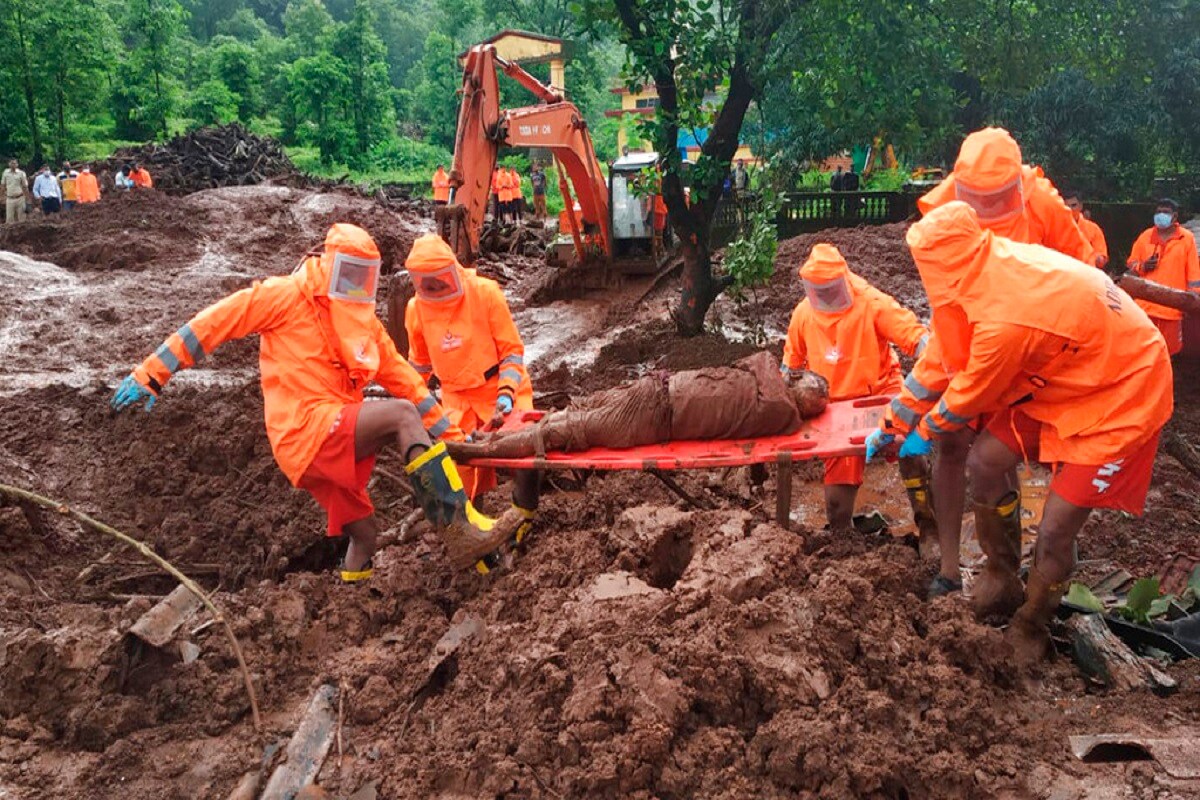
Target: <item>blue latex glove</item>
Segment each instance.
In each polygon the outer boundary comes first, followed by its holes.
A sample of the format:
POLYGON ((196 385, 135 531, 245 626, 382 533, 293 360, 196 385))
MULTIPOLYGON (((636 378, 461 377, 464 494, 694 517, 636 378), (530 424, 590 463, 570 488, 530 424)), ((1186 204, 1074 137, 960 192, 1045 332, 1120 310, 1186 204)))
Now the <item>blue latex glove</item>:
POLYGON ((931 441, 924 438, 915 429, 906 435, 905 440, 900 449, 899 454, 900 458, 918 457, 930 454, 932 447, 931 441))
POLYGON ((145 400, 145 411, 149 412, 158 398, 155 395, 137 381, 133 375, 129 375, 123 380, 110 402, 110 407, 116 411, 121 411, 145 400))
POLYGON ((500 394, 497 399, 495 408, 497 413, 507 416, 513 411, 514 406, 512 397, 506 394, 500 394))
POLYGON ((865 442, 866 448, 866 461, 869 462, 880 452, 895 441, 895 436, 882 430, 877 428, 867 437, 865 442))

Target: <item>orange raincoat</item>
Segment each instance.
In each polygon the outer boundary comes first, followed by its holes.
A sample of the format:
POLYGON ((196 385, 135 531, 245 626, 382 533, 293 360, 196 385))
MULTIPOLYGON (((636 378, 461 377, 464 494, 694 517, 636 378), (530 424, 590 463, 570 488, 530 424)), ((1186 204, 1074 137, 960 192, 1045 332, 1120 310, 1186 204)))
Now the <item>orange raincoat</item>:
POLYGON ((509 169, 510 187, 512 195, 511 200, 524 200, 522 183, 520 174, 514 169, 509 169))
MULTIPOLYGON (((1134 243, 1130 255, 1130 262, 1136 262, 1138 273, 1146 279, 1177 290, 1200 292, 1200 263, 1198 259, 1196 243, 1192 232, 1176 224, 1173 231, 1164 238, 1157 228, 1153 227, 1143 232, 1134 243), (1157 268, 1147 273, 1140 272, 1144 263, 1156 253, 1159 257, 1157 268)), ((1166 320, 1181 320, 1184 314, 1179 310, 1138 299, 1136 303, 1151 317, 1166 320)))
POLYGON ((1106 239, 1100 226, 1090 219, 1080 214, 1076 216, 1077 224, 1093 249, 1093 262, 1098 268, 1102 268, 1110 261, 1106 239))
POLYGON ((85 169, 78 175, 77 184, 80 203, 88 203, 97 202, 100 198, 100 191, 97 178, 90 170, 85 169))
POLYGON ((139 168, 130 172, 129 177, 136 186, 144 188, 153 188, 153 181, 148 171, 144 168, 139 168))
POLYGON ((928 332, 913 313, 851 271, 837 248, 830 244, 817 244, 799 272, 808 285, 845 281, 852 301, 847 309, 832 313, 816 310, 809 296, 802 300, 794 311, 789 325, 782 364, 785 372, 807 369, 822 375, 829 383, 829 400, 837 401, 877 394, 890 394, 899 390, 901 373, 899 360, 889 343, 894 343, 909 356, 918 355, 924 348, 928 332))
MULTIPOLYGON (((980 224, 997 234, 1015 241, 1043 245, 1089 264, 1095 264, 1092 247, 1078 225, 1074 214, 1061 198, 1051 182, 1043 176, 1040 169, 1023 165, 1019 146, 1005 129, 986 128, 966 136, 952 174, 944 181, 918 200, 918 207, 924 215, 955 199, 960 192, 986 196, 990 191, 1002 198, 1004 187, 1009 187, 1017 201, 1007 206, 1012 213, 980 224), (959 183, 970 189, 960 189, 959 183)), ((884 427, 891 432, 907 433, 939 398, 949 384, 953 373, 934 326, 930 344, 905 380, 900 395, 894 399, 885 415, 884 427)))
POLYGON ((924 438, 947 434, 963 426, 979 414, 1016 406, 1026 415, 1041 423, 1040 459, 1052 463, 1100 465, 1133 453, 1160 429, 1171 416, 1173 405, 1172 370, 1164 341, 1149 318, 1104 273, 1047 248, 1013 242, 982 228, 973 208, 957 201, 934 211, 911 228, 906 236, 931 302, 935 339, 952 346, 948 359, 956 374, 934 409, 923 417, 918 428, 924 438))
POLYGON ((431 181, 433 193, 433 199, 438 202, 448 202, 449 198, 450 186, 449 176, 443 168, 439 167, 435 172, 431 181))
POLYGON ((192 366, 225 342, 255 333, 260 335, 260 369, 267 432, 276 461, 293 485, 297 485, 328 435, 333 422, 344 405, 363 402, 363 389, 372 379, 395 396, 415 403, 431 436, 461 438, 420 377, 400 354, 374 312, 374 303, 347 304, 328 298, 333 257, 336 252, 378 260, 378 249, 367 232, 353 225, 335 224, 327 235, 324 255, 308 257, 291 275, 269 278, 233 294, 203 310, 171 336, 133 372, 137 381, 158 391, 178 370, 192 366), (347 315, 339 313, 338 306, 359 305, 347 315))
MULTIPOLYGON (((409 341, 408 359, 417 372, 429 379, 436 374, 441 384, 443 402, 452 422, 467 434, 486 426, 494 416, 497 400, 502 393, 513 400, 515 409, 533 410, 533 390, 524 362, 524 346, 502 291, 497 283, 461 266, 447 244, 436 234, 427 234, 417 239, 406 261, 406 266, 416 283, 423 276, 453 268, 462 294, 447 301, 431 302, 418 295, 409 300, 405 317, 409 341)), ((491 487, 491 470, 481 471, 472 496, 491 487)))
POLYGON ((997 234, 1016 241, 1043 245, 1088 263, 1093 263, 1092 248, 1076 223, 1074 214, 1065 204, 1051 182, 1043 175, 1040 169, 1023 164, 1019 146, 1006 130, 999 128, 986 128, 966 136, 953 171, 947 178, 918 200, 918 207, 923 215, 970 192, 979 197, 1002 192, 1010 186, 1017 200, 1009 206, 1010 213, 993 221, 984 220, 984 225, 997 234))

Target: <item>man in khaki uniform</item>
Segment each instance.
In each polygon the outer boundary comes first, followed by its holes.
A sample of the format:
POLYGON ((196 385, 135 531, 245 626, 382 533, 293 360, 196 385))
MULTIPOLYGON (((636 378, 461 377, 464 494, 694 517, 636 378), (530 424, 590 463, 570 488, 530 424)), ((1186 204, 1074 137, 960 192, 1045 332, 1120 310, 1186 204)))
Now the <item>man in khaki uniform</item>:
POLYGON ((26 173, 20 169, 16 159, 10 159, 8 167, 0 178, 0 183, 3 187, 6 200, 6 223, 13 223, 25 220, 27 196, 29 188, 28 179, 26 173))

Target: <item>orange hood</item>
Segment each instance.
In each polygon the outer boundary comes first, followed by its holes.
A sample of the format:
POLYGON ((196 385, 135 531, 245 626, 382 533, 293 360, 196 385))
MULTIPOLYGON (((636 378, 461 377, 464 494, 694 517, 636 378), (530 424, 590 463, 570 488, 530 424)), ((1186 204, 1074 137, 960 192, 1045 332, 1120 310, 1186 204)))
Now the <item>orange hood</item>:
POLYGON ((867 284, 865 280, 851 271, 837 247, 828 243, 817 243, 813 248, 808 258, 799 270, 799 274, 806 287, 806 293, 814 310, 820 313, 842 313, 852 304, 855 297, 863 292, 867 284), (817 287, 834 287, 838 281, 843 281, 845 300, 849 305, 839 311, 824 310, 814 296, 817 292, 817 287))
POLYGON ((334 338, 329 344, 350 374, 356 387, 361 387, 374 378, 379 368, 380 358, 375 336, 376 321, 374 295, 366 302, 351 302, 329 297, 335 257, 340 253, 362 259, 380 261, 380 252, 370 234, 360 227, 345 223, 336 223, 328 230, 322 254, 309 256, 296 270, 295 277, 302 291, 318 309, 327 311, 334 338))

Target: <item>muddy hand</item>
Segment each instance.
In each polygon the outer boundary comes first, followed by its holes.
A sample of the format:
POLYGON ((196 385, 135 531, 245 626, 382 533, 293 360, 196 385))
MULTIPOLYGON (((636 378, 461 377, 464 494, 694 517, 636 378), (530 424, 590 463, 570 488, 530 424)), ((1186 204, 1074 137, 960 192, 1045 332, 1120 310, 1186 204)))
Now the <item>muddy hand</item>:
POLYGON ((513 411, 513 400, 508 394, 501 394, 497 399, 494 414, 486 427, 486 431, 494 431, 502 427, 506 418, 513 411))

